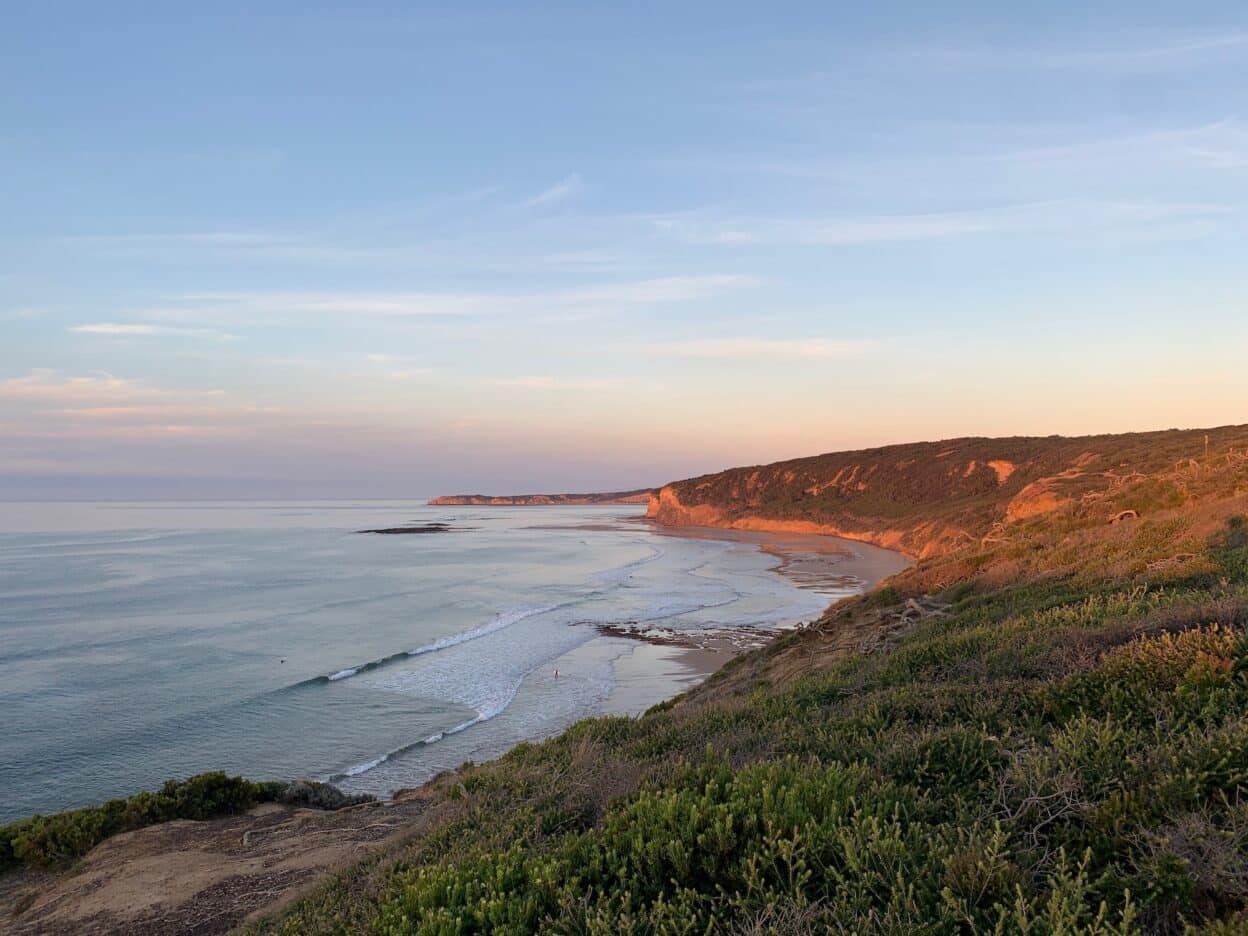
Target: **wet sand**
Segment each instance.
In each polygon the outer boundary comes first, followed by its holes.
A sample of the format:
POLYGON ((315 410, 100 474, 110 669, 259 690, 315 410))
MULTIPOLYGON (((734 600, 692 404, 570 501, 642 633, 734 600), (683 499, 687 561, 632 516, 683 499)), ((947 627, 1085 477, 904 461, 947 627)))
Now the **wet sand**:
POLYGON ((633 649, 615 660, 615 685, 603 708, 604 715, 639 715, 658 702, 675 696, 698 684, 725 664, 736 652, 727 650, 696 649, 637 641, 632 641, 633 649))

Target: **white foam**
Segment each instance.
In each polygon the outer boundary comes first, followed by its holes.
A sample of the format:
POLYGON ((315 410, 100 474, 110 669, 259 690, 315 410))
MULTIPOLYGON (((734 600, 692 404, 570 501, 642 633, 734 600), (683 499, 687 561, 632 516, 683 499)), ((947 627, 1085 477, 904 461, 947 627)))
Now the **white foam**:
POLYGON ((442 733, 443 737, 449 735, 454 735, 459 733, 474 725, 486 720, 490 717, 495 717, 480 715, 453 727, 442 733))
POLYGON ((445 637, 426 645, 407 651, 407 656, 417 656, 449 648, 496 632, 534 615, 552 610, 553 606, 531 609, 518 609, 498 614, 492 621, 473 629, 445 637))
POLYGON ((432 745, 451 735, 458 734, 477 724, 490 720, 505 711, 518 692, 519 682, 514 687, 501 693, 493 703, 486 708, 479 711, 475 717, 452 727, 436 733, 419 742, 398 748, 370 761, 349 768, 342 773, 341 777, 356 777, 366 773, 415 747, 432 745))
POLYGON ((342 776, 351 777, 361 775, 385 762, 392 755, 388 754, 368 762, 347 769, 342 776))
POLYGON ((475 628, 439 639, 429 644, 407 651, 403 651, 388 657, 340 670, 323 678, 331 682, 347 679, 360 673, 378 668, 400 658, 418 656, 446 649, 496 632, 512 625, 525 618, 552 610, 556 606, 549 606, 540 608, 518 609, 500 613, 492 620, 475 628))

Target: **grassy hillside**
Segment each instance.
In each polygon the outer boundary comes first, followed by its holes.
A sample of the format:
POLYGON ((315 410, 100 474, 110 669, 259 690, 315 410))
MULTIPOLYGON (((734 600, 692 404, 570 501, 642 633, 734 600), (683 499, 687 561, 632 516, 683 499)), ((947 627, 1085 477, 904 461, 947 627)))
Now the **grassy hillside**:
POLYGON ((785 524, 809 524, 922 556, 959 550, 999 531, 1002 526, 1070 504, 1090 519, 1109 519, 1115 509, 1164 507, 1152 486, 1135 484, 1143 477, 1177 476, 1190 468, 1192 458, 1209 465, 1211 454, 1223 460, 1248 453, 1248 425, 1215 429, 1064 438, 968 438, 821 455, 762 466, 738 468, 666 485, 652 500, 650 514, 663 523, 783 529, 785 524), (1116 497, 1126 489, 1133 491, 1132 498, 1116 497))
MULTIPOLYGON (((964 547, 935 554, 872 595, 843 602, 810 626, 738 660, 698 689, 641 717, 592 719, 541 745, 523 745, 501 760, 443 775, 426 790, 427 806, 404 845, 344 872, 256 931, 272 933, 998 933, 1248 933, 1248 635, 1248 460, 1229 452, 1248 432, 1214 432, 1208 457, 1190 435, 1166 434, 1101 440, 949 442, 963 456, 1010 458, 1023 475, 998 483, 985 475, 891 468, 888 488, 843 495, 856 509, 913 523, 937 514, 969 528, 964 547), (1006 524, 1000 515, 1007 497, 1094 449, 1118 480, 1006 524), (1109 523, 1128 509, 1141 515, 1109 523)), ((753 470, 718 476, 724 504, 737 510, 729 475, 743 482, 753 470)), ((778 498, 740 509, 785 510, 778 498)))

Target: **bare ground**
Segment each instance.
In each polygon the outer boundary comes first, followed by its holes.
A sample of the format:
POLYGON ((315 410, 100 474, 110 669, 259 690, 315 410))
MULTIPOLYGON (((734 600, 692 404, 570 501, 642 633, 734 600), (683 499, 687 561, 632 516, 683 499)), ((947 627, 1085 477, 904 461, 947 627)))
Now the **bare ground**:
POLYGON ((261 910, 270 911, 299 895, 323 874, 405 836, 423 807, 421 799, 409 798, 386 804, 370 804, 329 812, 275 805, 262 806, 245 815, 201 822, 175 821, 116 836, 100 844, 79 862, 64 871, 25 870, 0 876, 0 931, 20 936, 120 933, 153 936, 224 933, 261 910))

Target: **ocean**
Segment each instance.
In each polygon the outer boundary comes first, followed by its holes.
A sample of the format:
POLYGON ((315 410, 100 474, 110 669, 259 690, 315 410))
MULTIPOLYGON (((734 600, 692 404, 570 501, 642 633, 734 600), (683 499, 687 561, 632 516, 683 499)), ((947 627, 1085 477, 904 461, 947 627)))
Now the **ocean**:
POLYGON ((760 548, 765 537, 712 538, 665 535, 642 521, 640 507, 453 508, 364 500, 358 502, 93 504, 0 503, 0 821, 94 803, 207 770, 220 769, 258 779, 311 777, 375 795, 421 783, 442 770, 497 756, 520 741, 545 737, 588 715, 637 712, 701 678, 688 649, 602 633, 605 624, 708 644, 787 627, 817 616, 831 600, 861 587, 853 577, 804 574, 801 555, 760 548), (362 534, 362 529, 446 522, 448 532, 404 535, 362 534))

